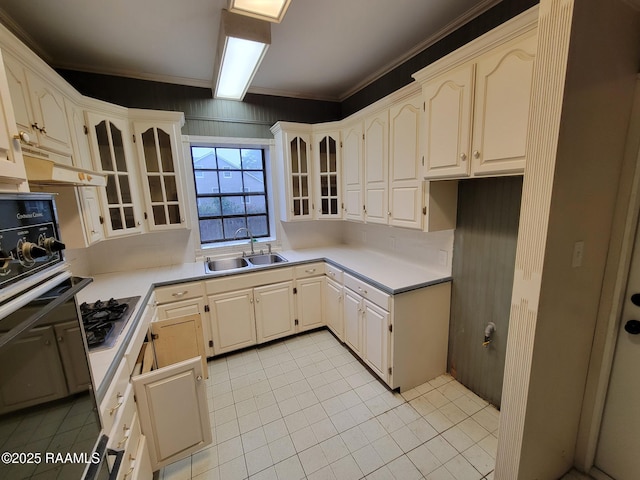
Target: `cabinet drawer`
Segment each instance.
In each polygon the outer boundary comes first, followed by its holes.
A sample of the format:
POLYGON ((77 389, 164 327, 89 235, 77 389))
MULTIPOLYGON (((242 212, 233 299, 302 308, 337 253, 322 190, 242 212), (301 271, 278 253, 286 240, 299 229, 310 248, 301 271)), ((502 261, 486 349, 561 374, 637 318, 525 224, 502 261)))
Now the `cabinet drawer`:
POLYGON ((306 264, 295 267, 295 273, 296 279, 300 279, 324 274, 324 262, 318 262, 314 263, 306 264))
POLYGON ((290 267, 286 268, 275 268, 259 272, 245 273, 209 280, 205 282, 206 288, 207 295, 222 293, 236 290, 240 290, 259 286, 288 281, 293 279, 293 268, 290 267))
POLYGON ((343 272, 342 270, 327 263, 325 263, 325 275, 329 278, 341 284, 342 284, 343 280, 343 272))
POLYGON ((136 415, 136 411, 132 385, 129 384, 124 394, 122 406, 118 410, 115 415, 113 426, 109 435, 109 440, 108 447, 116 450, 120 450, 124 449, 127 442, 131 436, 134 419, 136 415))
POLYGON ((100 406, 100 414, 102 421, 103 428, 105 432, 110 432, 118 415, 119 411, 124 405, 125 393, 129 384, 129 378, 130 374, 126 360, 122 360, 119 366, 108 390, 100 406))
POLYGON ((350 275, 345 273, 343 277, 344 279, 344 285, 360 295, 374 303, 387 311, 390 311, 391 296, 374 287, 369 284, 358 279, 350 275))
POLYGON ((156 288, 155 291, 156 299, 159 304, 180 300, 201 297, 205 296, 205 289, 202 282, 196 282, 192 283, 186 283, 163 287, 156 288))

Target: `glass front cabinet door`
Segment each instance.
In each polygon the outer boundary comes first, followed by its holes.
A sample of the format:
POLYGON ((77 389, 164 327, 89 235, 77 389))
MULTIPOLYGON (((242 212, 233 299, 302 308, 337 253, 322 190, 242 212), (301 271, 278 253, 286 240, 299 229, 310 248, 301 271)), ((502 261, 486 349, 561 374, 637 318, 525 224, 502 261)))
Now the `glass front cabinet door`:
POLYGON ((314 160, 314 165, 316 174, 315 178, 316 182, 315 186, 316 198, 315 205, 317 218, 323 218, 328 219, 333 218, 338 219, 342 218, 342 214, 340 188, 340 162, 339 131, 334 132, 322 133, 314 134, 312 151, 314 160))
POLYGON ((149 230, 162 230, 185 227, 185 216, 183 210, 179 155, 177 140, 179 129, 175 124, 166 124, 142 122, 135 121, 133 125, 137 150, 142 174, 142 182, 145 199, 145 217, 149 230))
POLYGON ((141 215, 137 203, 138 196, 136 188, 136 173, 132 161, 131 140, 127 121, 116 117, 110 118, 87 111, 88 127, 95 167, 106 175, 107 179, 106 189, 100 189, 101 203, 105 221, 105 229, 107 236, 111 237, 142 232, 142 227, 141 215))

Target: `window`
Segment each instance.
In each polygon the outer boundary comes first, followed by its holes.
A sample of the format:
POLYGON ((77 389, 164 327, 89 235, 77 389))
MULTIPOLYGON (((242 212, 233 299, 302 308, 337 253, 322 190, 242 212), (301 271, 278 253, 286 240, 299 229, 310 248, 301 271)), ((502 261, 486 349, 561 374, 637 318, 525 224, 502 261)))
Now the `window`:
MULTIPOLYGON (((254 238, 270 237, 266 184, 265 153, 262 148, 240 148, 191 146, 192 153, 198 217, 201 241, 202 245, 235 240, 239 228, 249 228, 254 238)), ((249 239, 248 231, 244 230, 238 233, 237 239, 249 239)))

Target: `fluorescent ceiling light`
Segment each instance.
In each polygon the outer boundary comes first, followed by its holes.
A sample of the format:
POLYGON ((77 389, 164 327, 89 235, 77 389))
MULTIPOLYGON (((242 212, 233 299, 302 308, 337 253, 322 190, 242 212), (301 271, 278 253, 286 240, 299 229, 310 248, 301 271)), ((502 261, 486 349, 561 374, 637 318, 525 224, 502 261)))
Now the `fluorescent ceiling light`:
POLYGON ((272 22, 280 23, 284 16, 291 0, 229 0, 229 11, 240 14, 250 16, 272 22))
POLYGON ((215 98, 220 98, 236 100, 242 100, 265 54, 270 43, 270 23, 261 20, 231 13, 223 9, 218 50, 218 57, 216 63, 216 69, 214 73, 215 85, 214 94, 215 98))

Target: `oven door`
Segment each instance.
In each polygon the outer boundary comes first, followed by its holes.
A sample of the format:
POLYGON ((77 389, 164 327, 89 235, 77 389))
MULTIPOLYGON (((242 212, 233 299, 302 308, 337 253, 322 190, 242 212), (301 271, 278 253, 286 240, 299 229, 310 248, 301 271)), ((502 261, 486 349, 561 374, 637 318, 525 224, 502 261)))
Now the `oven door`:
POLYGON ((75 297, 76 293, 90 283, 92 279, 73 277, 66 272, 50 279, 0 307, 0 450, 2 457, 0 464, 0 478, 29 478, 41 476, 55 478, 98 478, 101 470, 105 474, 105 441, 101 439, 101 426, 95 398, 84 333, 75 297))

